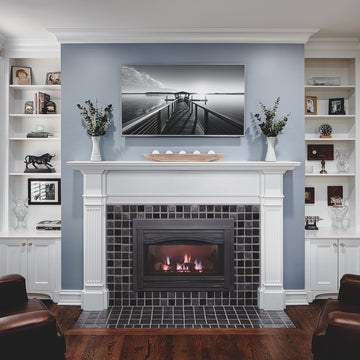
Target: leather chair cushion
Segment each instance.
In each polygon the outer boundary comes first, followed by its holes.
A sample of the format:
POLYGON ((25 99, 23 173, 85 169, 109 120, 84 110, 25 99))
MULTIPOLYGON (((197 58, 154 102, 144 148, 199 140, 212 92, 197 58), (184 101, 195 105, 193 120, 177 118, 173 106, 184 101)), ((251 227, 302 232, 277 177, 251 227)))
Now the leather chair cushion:
POLYGON ((40 301, 37 299, 31 299, 25 303, 9 308, 11 309, 6 309, 6 311, 0 312, 0 317, 8 316, 23 313, 27 313, 37 311, 48 311, 47 307, 40 301))

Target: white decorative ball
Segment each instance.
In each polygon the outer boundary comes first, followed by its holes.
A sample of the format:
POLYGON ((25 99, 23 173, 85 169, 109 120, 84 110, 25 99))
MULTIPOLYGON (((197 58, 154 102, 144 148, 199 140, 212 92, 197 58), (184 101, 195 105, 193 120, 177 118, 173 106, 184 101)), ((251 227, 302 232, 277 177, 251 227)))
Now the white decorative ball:
POLYGON ((186 154, 186 151, 185 150, 181 150, 179 153, 179 154, 184 155, 186 154))
POLYGON ((211 150, 210 151, 209 149, 208 154, 215 154, 215 151, 211 150))
POLYGON ((167 149, 166 154, 172 154, 174 153, 170 150, 168 150, 167 149))
POLYGON ((194 152, 193 150, 193 154, 197 154, 196 155, 200 154, 200 151, 199 150, 195 150, 194 152))
POLYGON ((154 154, 159 154, 161 153, 157 150, 155 150, 151 153, 154 154))

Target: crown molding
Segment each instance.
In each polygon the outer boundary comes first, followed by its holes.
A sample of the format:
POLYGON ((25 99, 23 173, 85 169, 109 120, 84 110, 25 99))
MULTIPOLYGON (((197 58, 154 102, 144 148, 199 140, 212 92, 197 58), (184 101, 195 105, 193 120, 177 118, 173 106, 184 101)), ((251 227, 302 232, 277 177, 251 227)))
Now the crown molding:
POLYGON ((54 34, 61 44, 90 43, 292 43, 303 44, 307 42, 310 37, 320 29, 271 29, 261 28, 257 29, 241 28, 201 28, 179 29, 103 29, 51 28, 47 30, 54 34))
POLYGON ((9 58, 15 58, 24 57, 29 58, 34 57, 39 58, 37 57, 60 58, 60 43, 56 40, 41 39, 25 38, 6 38, 4 45, 4 55, 9 58))
POLYGON ((356 57, 360 56, 360 37, 337 37, 333 38, 329 37, 316 37, 310 39, 305 45, 304 49, 305 57, 313 57, 317 58, 326 57, 337 57, 339 58, 356 57))

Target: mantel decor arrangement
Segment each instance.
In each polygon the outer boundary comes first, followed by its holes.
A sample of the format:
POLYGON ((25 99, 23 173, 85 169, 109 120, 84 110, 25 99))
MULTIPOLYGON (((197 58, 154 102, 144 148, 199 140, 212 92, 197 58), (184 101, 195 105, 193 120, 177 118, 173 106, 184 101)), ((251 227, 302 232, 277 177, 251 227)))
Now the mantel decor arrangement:
POLYGON ((267 138, 267 144, 268 146, 265 161, 276 161, 276 155, 274 147, 274 144, 277 136, 282 130, 285 126, 291 113, 281 115, 277 120, 276 117, 276 113, 279 107, 280 97, 275 100, 274 106, 271 108, 267 108, 260 100, 261 109, 266 120, 263 120, 260 114, 254 114, 255 118, 261 123, 259 125, 262 131, 267 138))
POLYGON ((98 104, 98 100, 96 97, 95 105, 89 100, 85 101, 85 107, 77 103, 77 107, 81 110, 82 122, 85 128, 87 126, 87 133, 92 139, 92 151, 90 161, 101 161, 100 144, 100 140, 101 136, 105 135, 106 130, 112 121, 112 104, 107 105, 105 109, 99 108, 98 104))

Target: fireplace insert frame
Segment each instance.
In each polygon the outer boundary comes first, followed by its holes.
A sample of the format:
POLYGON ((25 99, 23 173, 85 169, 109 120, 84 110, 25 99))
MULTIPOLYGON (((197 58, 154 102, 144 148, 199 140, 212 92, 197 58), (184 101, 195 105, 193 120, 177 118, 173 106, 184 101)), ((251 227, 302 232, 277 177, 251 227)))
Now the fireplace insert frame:
POLYGON ((234 286, 234 219, 177 219, 173 220, 163 219, 133 219, 133 291, 187 291, 191 290, 208 291, 226 291, 233 290, 234 286), (148 275, 145 271, 145 245, 172 244, 191 244, 218 245, 221 258, 219 262, 221 266, 221 270, 217 275, 192 274, 168 276, 162 274, 156 275, 148 275))

